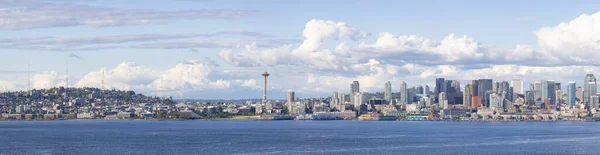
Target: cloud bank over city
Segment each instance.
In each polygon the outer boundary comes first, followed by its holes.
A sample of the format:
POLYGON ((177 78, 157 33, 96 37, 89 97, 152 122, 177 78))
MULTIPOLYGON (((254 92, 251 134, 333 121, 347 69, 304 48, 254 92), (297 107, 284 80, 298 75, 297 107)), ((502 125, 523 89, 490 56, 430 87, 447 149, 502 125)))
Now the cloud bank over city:
MULTIPOLYGON (((289 90, 308 96, 325 96, 335 91, 347 92, 352 81, 360 81, 361 91, 383 91, 384 83, 390 80, 396 89, 403 80, 411 86, 428 84, 431 88, 436 77, 465 81, 482 78, 491 78, 498 80, 523 79, 527 83, 535 80, 548 79, 564 82, 582 80, 585 74, 600 72, 600 56, 600 13, 583 14, 570 20, 539 28, 530 34, 537 39, 537 44, 521 44, 511 47, 506 47, 482 42, 462 32, 451 33, 442 38, 430 38, 405 32, 401 33, 384 31, 370 32, 349 22, 324 19, 305 19, 304 29, 296 29, 294 34, 302 34, 295 37, 273 35, 268 32, 258 32, 251 30, 239 30, 180 33, 156 33, 89 35, 50 35, 43 37, 0 37, 0 47, 23 52, 31 50, 60 54, 71 53, 101 52, 114 49, 131 50, 182 50, 209 55, 209 57, 187 59, 171 66, 153 67, 149 64, 127 61, 116 64, 107 64, 105 68, 88 69, 87 73, 68 75, 70 87, 96 87, 110 89, 133 90, 152 95, 186 98, 261 98, 262 71, 270 71, 269 90, 275 94, 282 94, 289 90)), ((0 6, 12 6, 7 9, 0 10, 0 29, 9 32, 35 29, 91 26, 98 28, 150 24, 162 24, 177 20, 192 20, 197 22, 216 19, 241 20, 264 14, 254 10, 216 9, 203 9, 172 11, 139 9, 107 8, 77 4, 64 4, 45 2, 0 0, 0 6)), ((24 90, 30 87, 38 89, 65 86, 67 76, 63 70, 41 70, 34 71, 30 78, 22 71, 17 74, 0 79, 0 90, 7 91, 24 90)), ((3 70, 11 70, 9 66, 4 66, 3 70)), ((78 67, 72 63, 71 68, 78 67)))

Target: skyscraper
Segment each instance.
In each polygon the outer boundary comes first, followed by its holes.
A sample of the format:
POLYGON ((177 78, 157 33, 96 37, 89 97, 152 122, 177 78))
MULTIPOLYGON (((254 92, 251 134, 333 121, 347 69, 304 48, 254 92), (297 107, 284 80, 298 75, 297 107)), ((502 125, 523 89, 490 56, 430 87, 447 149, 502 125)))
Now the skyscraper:
POLYGON ((491 94, 493 82, 492 79, 479 79, 478 84, 478 93, 480 97, 481 95, 481 103, 484 107, 488 107, 489 105, 489 94, 491 94), (491 93, 485 93, 489 91, 491 93))
POLYGON ((535 105, 536 102, 535 101, 537 98, 535 96, 537 90, 528 90, 530 91, 525 91, 525 104, 528 105, 535 105))
POLYGON ((514 93, 513 87, 509 87, 508 91, 505 93, 507 94, 506 99, 512 102, 513 102, 517 99, 516 95, 517 97, 516 93, 514 93))
POLYGON ((445 92, 446 88, 446 82, 444 78, 438 78, 436 79, 434 95, 435 97, 435 102, 438 103, 439 101, 439 95, 441 92, 445 92))
POLYGON ((493 93, 498 93, 498 91, 500 84, 499 82, 493 82, 492 85, 492 89, 491 89, 493 93))
POLYGON ((416 90, 417 88, 417 94, 425 94, 424 91, 423 87, 420 85, 418 86, 417 86, 416 90))
POLYGON ((555 97, 555 92, 554 87, 555 89, 555 84, 553 80, 543 80, 542 83, 542 101, 545 101, 547 98, 553 106, 555 103, 556 98, 555 97))
POLYGON ((590 99, 591 96, 597 94, 594 92, 593 94, 589 89, 589 83, 592 82, 596 83, 596 79, 594 75, 592 74, 587 74, 584 79, 583 84, 584 82, 583 93, 583 99, 582 103, 586 104, 589 103, 590 99))
POLYGON ((345 97, 344 93, 333 92, 332 98, 330 104, 330 108, 334 108, 340 111, 345 111, 345 97))
POLYGON ((471 84, 467 84, 463 89, 463 106, 467 108, 470 108, 471 106, 472 93, 471 92, 471 84))
POLYGON ((289 103, 293 103, 295 98, 295 92, 291 91, 288 91, 287 96, 287 102, 289 103))
POLYGON ((352 95, 353 100, 352 98, 353 103, 352 104, 354 105, 355 109, 360 109, 360 107, 363 102, 362 103, 363 99, 363 94, 359 92, 357 92, 352 95))
POLYGON ((354 93, 360 92, 360 88, 359 83, 358 81, 353 81, 353 84, 351 84, 351 92, 354 93))
POLYGON ((534 84, 534 90, 536 90, 535 99, 536 104, 539 103, 543 102, 545 100, 543 99, 542 98, 542 81, 535 81, 534 84))
POLYGON ((567 87, 567 95, 568 97, 567 104, 570 108, 571 107, 575 106, 576 96, 576 83, 574 81, 570 81, 567 87))
POLYGON ((475 96, 479 96, 479 94, 478 90, 479 84, 478 85, 479 81, 477 80, 472 80, 471 84, 472 86, 471 85, 472 91, 472 95, 475 96))
POLYGON ((338 96, 339 101, 339 105, 340 103, 341 107, 344 107, 344 108, 340 109, 341 110, 345 110, 345 101, 345 94, 344 93, 340 93, 338 94, 339 98, 338 96))
POLYGON ((578 102, 582 103, 583 95, 583 88, 580 86, 579 85, 576 89, 576 101, 580 101, 578 102))
POLYGON ((489 107, 492 108, 494 108, 496 110, 503 111, 503 100, 504 98, 500 95, 495 93, 491 93, 489 99, 490 97, 490 103, 489 107))
POLYGON ((439 96, 439 103, 438 103, 441 108, 443 109, 447 109, 448 107, 448 102, 446 94, 447 95, 445 92, 441 92, 438 96, 439 96))
POLYGON ((390 82, 389 81, 385 83, 384 98, 388 104, 391 103, 392 97, 392 87, 390 82))
POLYGON ((592 96, 597 96, 597 87, 596 82, 589 82, 587 88, 585 88, 584 93, 590 94, 590 99, 587 103, 591 106, 590 107, 594 108, 598 108, 598 104, 597 102, 593 102, 591 99, 592 96))
POLYGON ((400 105, 403 105, 408 104, 408 91, 407 84, 403 81, 400 86, 400 105))
POLYGON ((350 96, 350 101, 353 105, 355 102, 355 100, 353 100, 357 97, 354 97, 356 93, 359 93, 360 91, 359 86, 359 82, 357 81, 353 81, 353 82, 350 87, 351 87, 350 96))
POLYGON ((598 108, 598 104, 600 101, 598 100, 600 100, 598 95, 596 94, 595 94, 591 96, 590 99, 590 110, 592 109, 596 109, 598 108))
POLYGON ((426 94, 428 96, 430 92, 430 87, 427 85, 425 85, 424 90, 424 94, 426 94))
POLYGON ((523 88, 523 84, 522 80, 518 79, 513 79, 512 81, 511 79, 511 84, 513 88, 513 93, 518 94, 523 94, 524 92, 523 88))

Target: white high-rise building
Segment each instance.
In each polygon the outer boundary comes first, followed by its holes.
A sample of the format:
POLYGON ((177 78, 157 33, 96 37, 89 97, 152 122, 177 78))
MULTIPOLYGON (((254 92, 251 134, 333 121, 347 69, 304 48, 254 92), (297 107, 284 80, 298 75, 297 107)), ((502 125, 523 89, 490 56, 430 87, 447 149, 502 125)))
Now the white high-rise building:
POLYGON ((463 91, 463 106, 467 108, 470 108, 471 106, 472 92, 471 88, 471 84, 468 84, 464 86, 463 91))
POLYGON ((385 83, 384 98, 387 101, 385 102, 391 103, 392 101, 392 87, 390 82, 389 81, 385 83))
POLYGON ((596 82, 589 82, 588 85, 587 89, 586 87, 584 93, 586 93, 591 96, 590 97, 589 102, 586 103, 588 103, 590 107, 594 108, 598 108, 598 101, 593 101, 591 97, 593 96, 597 96, 597 86, 596 82))
POLYGON ((403 105, 408 104, 408 91, 407 84, 403 81, 400 86, 400 105, 403 105))
POLYGON ((440 94, 439 92, 439 104, 438 102, 439 106, 443 109, 447 109, 448 108, 448 104, 447 95, 445 92, 441 92, 440 94))
POLYGON ((493 108, 497 110, 503 110, 504 106, 503 102, 504 100, 504 98, 502 96, 495 93, 491 93, 493 94, 490 94, 490 108, 493 108))
POLYGON ((345 111, 345 95, 342 93, 334 92, 331 98, 330 104, 330 108, 334 108, 340 111, 345 111))
POLYGON ((359 109, 361 104, 362 104, 363 96, 364 95, 360 92, 356 92, 358 93, 354 93, 353 96, 353 103, 352 103, 356 109, 359 109))
POLYGON ((523 84, 522 80, 518 79, 515 79, 511 80, 511 85, 513 88, 513 93, 524 94, 523 85, 523 84))
POLYGON ((590 98, 590 109, 598 109, 598 105, 600 101, 599 96, 595 95, 592 95, 590 98))

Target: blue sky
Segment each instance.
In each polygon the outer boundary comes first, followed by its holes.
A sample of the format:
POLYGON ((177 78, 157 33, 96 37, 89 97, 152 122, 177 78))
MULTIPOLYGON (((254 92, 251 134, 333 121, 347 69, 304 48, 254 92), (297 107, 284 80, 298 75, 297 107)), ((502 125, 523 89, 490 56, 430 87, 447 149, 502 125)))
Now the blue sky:
MULTIPOLYGON (((499 60, 503 54, 493 54, 505 51, 515 51, 516 46, 525 45, 539 55, 556 55, 555 50, 589 52, 594 52, 595 44, 588 45, 586 36, 573 39, 580 42, 556 43, 559 30, 569 32, 577 29, 558 29, 559 23, 572 21, 583 14, 595 14, 600 6, 599 1, 580 1, 575 2, 552 0, 510 1, 428 1, 289 1, 145 0, 60 1, 28 0, 20 1, 0 0, 0 22, 0 39, 12 46, 0 46, 3 57, 0 61, 1 80, 0 89, 9 90, 25 89, 27 65, 31 61, 31 70, 36 74, 40 74, 36 87, 60 86, 65 73, 65 62, 69 59, 69 68, 73 86, 98 86, 97 79, 88 79, 103 67, 114 72, 114 83, 107 84, 109 88, 131 89, 155 95, 171 95, 189 98, 203 98, 212 97, 237 98, 229 94, 235 92, 244 97, 254 97, 261 84, 260 77, 253 77, 240 71, 271 70, 281 74, 273 84, 273 94, 282 94, 286 91, 293 90, 306 96, 322 96, 334 91, 347 91, 345 85, 333 82, 365 78, 376 82, 366 82, 366 90, 377 91, 383 88, 383 82, 390 80, 395 84, 405 80, 411 85, 432 83, 434 77, 447 75, 466 82, 470 78, 488 77, 509 80, 513 78, 523 78, 527 84, 534 80, 555 78, 564 82, 582 80, 585 72, 595 71, 597 64, 592 61, 581 61, 577 58, 567 59, 544 57, 545 62, 532 57, 499 60), (465 35, 476 42, 475 54, 482 53, 482 58, 458 57, 436 65, 419 61, 401 60, 408 56, 401 54, 406 47, 393 46, 393 52, 374 43, 384 31, 396 35, 415 35, 438 43, 454 33, 459 45, 448 45, 448 52, 468 53, 471 49, 458 46, 463 44, 459 38, 465 35), (322 20, 345 24, 342 28, 351 28, 370 35, 356 39, 355 31, 341 34, 327 32, 316 32, 320 45, 306 54, 327 50, 334 51, 341 42, 352 51, 380 51, 389 55, 380 57, 364 56, 354 56, 347 60, 328 59, 314 60, 320 56, 297 60, 298 55, 271 56, 277 61, 271 63, 270 55, 253 58, 247 55, 242 59, 236 58, 235 53, 243 55, 244 47, 256 42, 258 54, 271 50, 283 53, 301 53, 303 49, 297 49, 307 38, 305 31, 314 18, 318 26, 322 20), (181 71, 172 74, 183 74, 191 76, 187 78, 164 73, 182 64, 199 65, 200 74, 181 71), (164 35, 145 40, 102 42, 108 36, 133 37, 141 35, 164 35), (504 67, 523 72, 519 74, 494 75, 484 74, 504 67), (578 75, 555 77, 546 71, 558 67, 578 75), (117 74, 122 70, 130 70, 134 66, 141 66, 150 71, 136 74, 117 74), (557 29, 537 36, 533 33, 545 27, 557 29), (219 53, 230 51, 235 55, 229 59, 219 53), (449 67, 460 72, 449 74, 443 70, 449 67), (319 67, 313 60, 318 63, 329 61, 333 63, 319 67), (486 66, 471 69, 472 62, 486 66), (540 45, 539 41, 549 37, 548 44, 540 45), (117 67, 126 62, 135 62, 135 65, 117 67), (68 58, 69 54, 79 55, 82 59, 68 58), (40 43, 33 42, 43 39, 53 40, 40 43), (525 74, 541 74, 531 78, 525 74), (191 81, 192 77, 203 79, 199 81, 191 81), (162 83, 156 80, 161 79, 172 83, 162 83), (179 85, 170 88, 164 85, 179 85), (374 44, 367 47, 360 44, 374 44), (108 21, 117 21, 113 23, 102 23, 108 21), (143 77, 151 74, 156 77, 143 77)), ((427 53, 430 48, 418 49, 411 47, 409 52, 416 52, 417 57, 432 57, 440 50, 427 53)), ((590 27, 591 35, 597 31, 590 27)))

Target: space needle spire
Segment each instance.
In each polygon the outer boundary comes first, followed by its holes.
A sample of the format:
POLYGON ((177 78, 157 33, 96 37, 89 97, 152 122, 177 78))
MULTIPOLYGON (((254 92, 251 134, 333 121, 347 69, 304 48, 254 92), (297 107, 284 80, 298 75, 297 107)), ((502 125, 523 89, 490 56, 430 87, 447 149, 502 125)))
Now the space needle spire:
POLYGON ((263 102, 267 102, 267 78, 270 74, 269 73, 265 71, 262 75, 264 78, 264 87, 263 98, 263 102))

